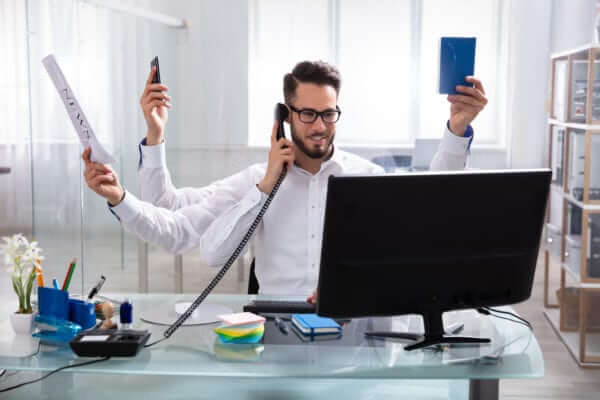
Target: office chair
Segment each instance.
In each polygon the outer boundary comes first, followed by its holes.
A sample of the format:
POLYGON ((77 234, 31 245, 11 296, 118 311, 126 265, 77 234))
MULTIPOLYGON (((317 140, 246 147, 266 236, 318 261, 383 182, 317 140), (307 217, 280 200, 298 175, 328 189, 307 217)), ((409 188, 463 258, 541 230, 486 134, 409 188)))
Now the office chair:
POLYGON ((371 161, 376 164, 384 168, 384 172, 395 172, 397 168, 409 168, 412 160, 412 156, 408 155, 384 155, 382 156, 377 156, 372 158, 371 161))
POLYGON ((253 258, 250 268, 249 276, 248 289, 248 294, 258 294, 259 290, 259 285, 255 272, 255 258, 253 258))

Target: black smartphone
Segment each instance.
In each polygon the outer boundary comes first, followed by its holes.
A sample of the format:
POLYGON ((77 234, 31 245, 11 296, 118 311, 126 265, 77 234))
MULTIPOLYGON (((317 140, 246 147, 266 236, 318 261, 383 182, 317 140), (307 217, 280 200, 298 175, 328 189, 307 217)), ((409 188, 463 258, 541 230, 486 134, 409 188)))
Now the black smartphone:
POLYGON ((285 105, 281 103, 277 103, 275 107, 274 117, 278 122, 278 127, 276 136, 278 141, 281 137, 285 137, 284 122, 287 118, 289 113, 288 109, 285 105))
POLYGON ((158 56, 156 56, 152 59, 151 64, 151 69, 154 65, 156 67, 156 71, 153 77, 152 81, 153 85, 155 83, 161 83, 160 72, 158 56))

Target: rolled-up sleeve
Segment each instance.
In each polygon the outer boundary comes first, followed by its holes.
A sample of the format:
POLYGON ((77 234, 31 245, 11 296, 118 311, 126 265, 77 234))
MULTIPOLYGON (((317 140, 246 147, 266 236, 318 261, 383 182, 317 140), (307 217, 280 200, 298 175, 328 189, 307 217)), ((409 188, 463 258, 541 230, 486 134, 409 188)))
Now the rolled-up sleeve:
POLYGON ((203 235, 200 241, 200 249, 202 261, 209 265, 216 266, 224 264, 242 241, 244 237, 252 225, 268 197, 254 185, 239 202, 226 211, 216 219, 203 235))
POLYGON ((167 167, 165 143, 150 146, 146 145, 146 138, 139 145, 139 153, 140 157, 139 162, 138 174, 140 182, 140 195, 141 199, 159 207, 171 210, 175 210, 195 204, 201 203, 214 194, 214 187, 211 185, 198 188, 187 187, 179 188, 174 187, 169 171, 167 167))
POLYGON ((466 167, 472 136, 466 137, 459 136, 454 134, 446 127, 436 154, 434 156, 430 165, 430 169, 434 171, 447 170, 462 170, 466 167))

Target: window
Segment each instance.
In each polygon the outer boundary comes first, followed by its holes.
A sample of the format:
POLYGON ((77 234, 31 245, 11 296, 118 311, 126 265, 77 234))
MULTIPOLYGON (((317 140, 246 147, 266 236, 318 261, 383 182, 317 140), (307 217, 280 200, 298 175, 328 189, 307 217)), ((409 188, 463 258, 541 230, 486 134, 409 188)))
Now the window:
POLYGON ((3 52, 3 60, 0 64, 0 116, 4 127, 0 131, 0 144, 11 144, 28 142, 30 134, 28 113, 29 107, 27 70, 27 53, 25 21, 25 2, 18 0, 11 0, 0 3, 0 48, 3 52))
POLYGON ((299 3, 272 0, 254 0, 250 7, 249 64, 249 145, 268 145, 274 104, 283 99, 282 78, 298 61, 322 59, 336 65, 342 74, 342 87, 338 104, 343 112, 337 127, 337 142, 346 145, 375 146, 410 146, 416 138, 440 137, 449 113, 449 105, 445 96, 437 93, 439 60, 439 37, 444 36, 477 36, 475 75, 482 79, 490 103, 473 124, 477 134, 477 144, 504 144, 504 132, 496 123, 503 108, 498 102, 498 78, 503 67, 501 52, 505 31, 502 24, 505 7, 497 0, 463 0, 450 2, 442 0, 383 0, 373 3, 356 0, 315 0, 299 3))
POLYGON ((477 37, 475 75, 482 80, 487 98, 491 100, 489 106, 474 120, 474 127, 477 132, 477 143, 500 143, 499 133, 494 125, 495 115, 494 108, 497 104, 497 84, 499 53, 500 8, 496 1, 466 0, 454 1, 424 0, 422 12, 422 29, 419 90, 420 96, 420 113, 419 129, 420 137, 438 137, 440 134, 439 121, 450 112, 446 97, 437 93, 437 80, 431 78, 439 75, 439 36, 468 36, 477 37))
POLYGON ((304 60, 330 60, 332 55, 330 42, 331 38, 328 32, 328 1, 314 0, 296 2, 273 0, 257 0, 250 7, 250 51, 252 55, 249 58, 249 122, 250 130, 249 145, 269 145, 270 141, 274 107, 277 102, 283 102, 283 77, 296 62, 304 60))

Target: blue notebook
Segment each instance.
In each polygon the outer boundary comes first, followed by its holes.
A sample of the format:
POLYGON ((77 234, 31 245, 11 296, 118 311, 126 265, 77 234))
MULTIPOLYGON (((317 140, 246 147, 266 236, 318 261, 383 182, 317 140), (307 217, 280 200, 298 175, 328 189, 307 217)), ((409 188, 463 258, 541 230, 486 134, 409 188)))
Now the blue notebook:
POLYGON ((304 335, 314 335, 333 334, 337 334, 341 332, 341 326, 334 320, 330 318, 321 317, 316 314, 292 314, 292 322, 297 329, 304 335))
POLYGON ((440 66, 439 89, 439 94, 457 94, 456 89, 456 85, 474 86, 465 80, 466 77, 474 75, 476 38, 453 37, 442 37, 440 45, 440 66))

